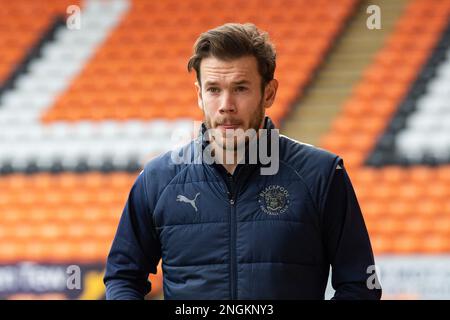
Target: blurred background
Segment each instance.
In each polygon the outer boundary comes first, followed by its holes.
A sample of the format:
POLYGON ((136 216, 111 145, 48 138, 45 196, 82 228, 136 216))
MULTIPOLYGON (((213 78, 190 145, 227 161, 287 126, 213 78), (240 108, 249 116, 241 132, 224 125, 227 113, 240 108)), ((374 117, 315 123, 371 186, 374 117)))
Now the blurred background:
MULTIPOLYGON (((130 188, 145 162, 195 134, 194 124, 203 118, 197 106, 193 82, 195 75, 187 73, 186 66, 195 40, 200 33, 227 22, 251 22, 269 33, 277 49, 277 67, 275 76, 281 82, 276 102, 267 112, 285 135, 333 151, 343 157, 357 194, 370 235, 382 282, 384 299, 450 299, 450 0, 245 0, 211 1, 189 0, 17 0, 0 2, 0 299, 104 299, 105 292, 102 280, 106 258, 130 188), (69 271, 72 265, 79 267, 79 273, 69 271), (70 277, 78 274, 81 278, 73 282, 70 277)), ((163 299, 160 265, 157 274, 151 276, 153 291, 147 299, 163 299)))

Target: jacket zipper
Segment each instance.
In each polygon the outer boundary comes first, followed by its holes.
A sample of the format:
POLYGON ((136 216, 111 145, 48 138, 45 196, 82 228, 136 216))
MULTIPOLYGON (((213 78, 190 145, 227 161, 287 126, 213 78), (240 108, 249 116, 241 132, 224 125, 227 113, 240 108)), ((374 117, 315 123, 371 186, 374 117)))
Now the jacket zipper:
POLYGON ((236 250, 236 238, 237 228, 236 215, 235 204, 236 200, 235 185, 232 176, 228 176, 230 188, 230 192, 228 193, 230 206, 230 288, 231 300, 237 300, 237 273, 236 250))

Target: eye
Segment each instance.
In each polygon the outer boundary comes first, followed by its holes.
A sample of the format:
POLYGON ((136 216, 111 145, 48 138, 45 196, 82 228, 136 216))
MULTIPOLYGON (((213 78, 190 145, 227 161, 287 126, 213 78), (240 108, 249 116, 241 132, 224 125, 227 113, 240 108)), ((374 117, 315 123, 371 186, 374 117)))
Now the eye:
POLYGON ((238 86, 236 89, 236 91, 241 92, 248 90, 248 88, 244 86, 238 86))
POLYGON ((218 93, 220 91, 219 88, 215 87, 211 87, 207 88, 207 91, 213 93, 218 93))

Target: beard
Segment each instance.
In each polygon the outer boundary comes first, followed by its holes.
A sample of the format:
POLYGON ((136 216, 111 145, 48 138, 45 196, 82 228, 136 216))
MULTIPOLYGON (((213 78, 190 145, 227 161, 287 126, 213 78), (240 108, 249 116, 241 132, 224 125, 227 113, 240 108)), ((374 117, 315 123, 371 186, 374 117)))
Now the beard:
POLYGON ((209 141, 214 141, 218 147, 221 147, 225 151, 235 151, 248 145, 250 139, 255 138, 253 132, 257 134, 265 115, 263 103, 263 97, 261 97, 257 110, 253 117, 251 118, 247 128, 241 128, 243 124, 241 120, 230 117, 217 119, 213 123, 211 119, 206 116, 203 106, 204 122, 210 134, 209 141), (229 123, 240 127, 237 129, 228 129, 224 132, 217 127, 226 123, 231 124, 229 123), (247 132, 247 134, 243 133, 247 132))

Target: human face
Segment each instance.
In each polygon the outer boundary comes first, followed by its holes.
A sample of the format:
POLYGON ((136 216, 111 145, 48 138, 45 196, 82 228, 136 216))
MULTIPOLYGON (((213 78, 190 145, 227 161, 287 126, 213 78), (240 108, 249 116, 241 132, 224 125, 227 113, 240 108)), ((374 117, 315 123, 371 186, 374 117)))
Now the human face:
MULTIPOLYGON (((262 78, 259 73, 256 58, 252 56, 246 56, 230 60, 223 60, 211 56, 203 59, 200 65, 200 75, 201 85, 196 83, 199 107, 203 110, 205 123, 208 129, 218 130, 222 138, 214 141, 224 148, 232 145, 236 150, 236 143, 229 143, 225 141, 238 130, 243 132, 249 129, 258 130, 262 125, 265 114, 265 109, 273 104, 278 84, 275 79, 268 83, 262 92, 261 87, 262 78)), ((245 141, 242 134, 237 134, 237 146, 245 141)))

